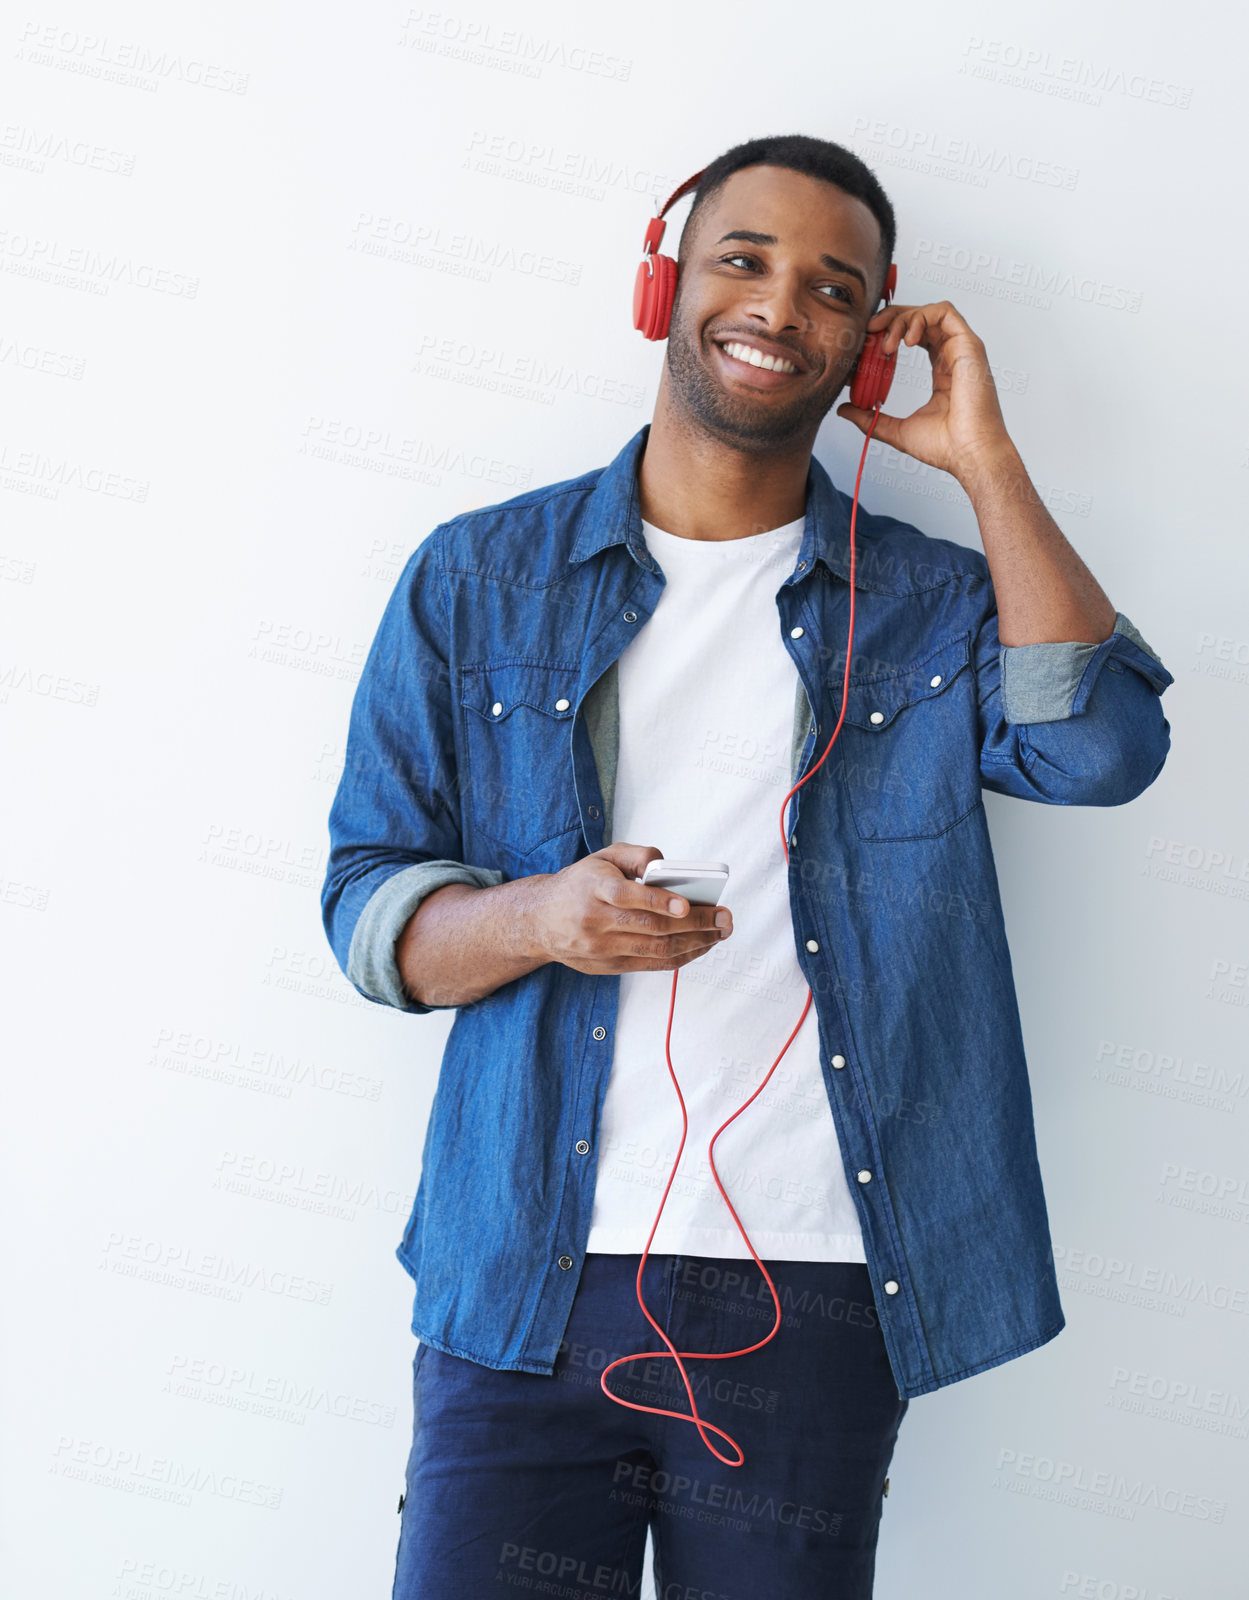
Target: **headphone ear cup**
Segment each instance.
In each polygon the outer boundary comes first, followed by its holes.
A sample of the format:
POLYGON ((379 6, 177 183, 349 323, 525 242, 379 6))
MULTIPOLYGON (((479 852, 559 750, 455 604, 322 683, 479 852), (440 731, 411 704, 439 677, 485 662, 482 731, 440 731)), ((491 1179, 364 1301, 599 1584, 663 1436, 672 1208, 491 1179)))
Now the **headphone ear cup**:
POLYGON ((642 332, 647 339, 657 340, 667 337, 677 281, 677 263, 673 258, 660 254, 654 254, 649 257, 650 267, 645 259, 639 265, 635 281, 633 300, 633 319, 635 328, 642 332))
POLYGON ((854 406, 869 411, 879 404, 883 406, 889 392, 897 362, 897 350, 888 356, 882 356, 880 348, 884 335, 882 331, 869 333, 866 337, 852 376, 849 400, 854 406))

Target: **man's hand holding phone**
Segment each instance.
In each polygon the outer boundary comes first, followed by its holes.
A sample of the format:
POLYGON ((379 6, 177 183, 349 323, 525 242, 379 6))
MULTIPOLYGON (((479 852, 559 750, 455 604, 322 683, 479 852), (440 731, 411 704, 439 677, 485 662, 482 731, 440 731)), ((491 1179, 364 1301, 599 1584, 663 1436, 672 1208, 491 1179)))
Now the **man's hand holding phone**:
POLYGON ((690 896, 662 886, 638 881, 650 863, 664 860, 659 849, 615 842, 544 879, 535 910, 536 933, 549 959, 590 975, 675 970, 698 958, 732 932, 732 915, 725 906, 691 903, 690 896))

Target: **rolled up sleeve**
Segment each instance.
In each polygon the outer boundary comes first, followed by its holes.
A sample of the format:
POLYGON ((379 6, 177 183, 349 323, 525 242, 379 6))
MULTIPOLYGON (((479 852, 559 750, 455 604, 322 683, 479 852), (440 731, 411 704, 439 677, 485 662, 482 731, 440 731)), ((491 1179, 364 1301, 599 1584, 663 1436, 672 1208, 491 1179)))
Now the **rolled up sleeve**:
POLYGON ((1170 748, 1170 730, 1159 697, 1174 678, 1130 620, 1119 611, 1110 637, 1098 643, 1076 641, 1004 646, 999 642, 995 607, 981 625, 976 650, 981 727, 981 774, 984 788, 1050 804, 1110 806, 1125 803, 1143 792, 1160 773, 1170 748))
POLYGON ((366 999, 417 1014, 444 1008, 415 1001, 404 987, 396 959, 396 940, 425 897, 451 882, 490 888, 505 880, 502 872, 460 861, 463 848, 453 732, 445 600, 437 528, 410 557, 385 608, 356 689, 350 715, 344 768, 329 815, 330 848, 321 898, 322 919, 332 950, 345 976, 366 999))
POLYGON ((448 1008, 416 1002, 403 985, 396 957, 396 944, 404 928, 424 900, 434 891, 452 883, 463 883, 482 888, 496 886, 504 881, 504 873, 448 859, 412 865, 386 878, 367 900, 354 928, 348 953, 346 976, 364 997, 416 1014, 448 1008))

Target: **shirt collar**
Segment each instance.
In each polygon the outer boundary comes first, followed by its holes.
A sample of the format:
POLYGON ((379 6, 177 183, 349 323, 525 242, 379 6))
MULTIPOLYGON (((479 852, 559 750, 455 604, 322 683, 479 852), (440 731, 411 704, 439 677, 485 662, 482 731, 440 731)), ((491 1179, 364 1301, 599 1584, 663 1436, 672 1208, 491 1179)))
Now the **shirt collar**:
MULTIPOLYGON (((611 545, 625 543, 638 564, 653 572, 658 569, 644 542, 637 474, 651 426, 644 424, 600 475, 595 489, 590 496, 568 559, 577 564, 611 545)), ((849 501, 835 486, 815 455, 810 456, 806 489, 805 524, 794 573, 786 583, 800 581, 812 572, 817 558, 832 572, 849 583, 849 501)), ((856 571, 856 588, 864 587, 861 575, 856 571)), ((862 536, 862 510, 856 534, 862 536)))

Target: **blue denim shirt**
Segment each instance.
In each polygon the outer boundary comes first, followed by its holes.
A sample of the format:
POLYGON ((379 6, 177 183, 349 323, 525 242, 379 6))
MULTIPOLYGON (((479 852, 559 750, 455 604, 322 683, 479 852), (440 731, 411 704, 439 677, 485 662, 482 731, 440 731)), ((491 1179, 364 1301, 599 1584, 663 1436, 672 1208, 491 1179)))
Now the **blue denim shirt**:
MULTIPOLYGON (((983 554, 860 506, 856 527, 855 636, 845 724, 827 760, 790 802, 789 889, 796 956, 815 997, 804 1027, 818 1026, 823 1073, 898 1395, 912 1398, 1012 1359, 1052 1339, 1063 1326, 1037 1152, 1025 1055, 982 790, 1058 805, 1117 805, 1133 799, 1158 776, 1170 744, 1159 695, 1174 679, 1124 615, 1104 642, 1000 646, 992 580, 983 554)), ((654 611, 666 580, 643 540, 636 473, 650 427, 645 425, 608 466, 442 522, 409 557, 379 623, 352 705, 345 767, 329 816, 331 845, 322 897, 324 926, 339 965, 362 996, 412 1013, 430 1012, 403 988, 394 943, 425 896, 449 881, 489 886, 562 868, 611 842, 617 659, 654 611)), ((612 1059, 619 981, 550 962, 457 1011, 445 1047, 413 1209, 396 1254, 416 1283, 411 1329, 422 1342, 491 1367, 550 1375, 571 1309, 592 1217, 599 1123, 612 1059)), ((801 551, 776 600, 780 635, 797 669, 792 781, 818 760, 839 714, 849 612, 849 499, 811 458, 801 551)))

